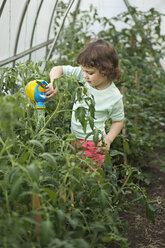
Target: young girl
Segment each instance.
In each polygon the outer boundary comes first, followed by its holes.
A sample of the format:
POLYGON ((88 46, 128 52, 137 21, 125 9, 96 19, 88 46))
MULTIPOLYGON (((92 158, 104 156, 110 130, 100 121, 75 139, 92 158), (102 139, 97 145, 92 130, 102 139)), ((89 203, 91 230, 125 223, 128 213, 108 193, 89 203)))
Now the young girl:
POLYGON ((114 84, 120 77, 121 73, 119 65, 118 57, 117 53, 112 45, 101 39, 88 43, 83 50, 79 54, 76 60, 79 67, 65 66, 54 66, 50 72, 50 83, 45 91, 48 99, 52 97, 58 92, 57 86, 54 90, 53 85, 53 81, 58 78, 62 75, 67 75, 76 77, 80 81, 85 82, 85 86, 89 95, 93 95, 95 103, 95 116, 94 123, 95 127, 102 131, 104 137, 104 141, 107 147, 101 147, 101 140, 96 147, 93 141, 93 135, 89 136, 85 142, 85 137, 92 131, 89 124, 87 126, 86 133, 84 133, 83 129, 79 121, 75 117, 75 110, 81 106, 85 107, 86 106, 85 102, 80 102, 76 101, 73 106, 72 116, 71 123, 71 131, 79 140, 79 144, 83 143, 82 147, 85 148, 84 152, 85 156, 89 157, 98 162, 98 166, 100 167, 102 162, 104 162, 105 152, 110 149, 110 146, 113 141, 120 132, 123 126, 124 114, 122 96, 118 89, 114 84), (112 124, 108 133, 105 133, 105 121, 109 118, 111 118, 112 124))

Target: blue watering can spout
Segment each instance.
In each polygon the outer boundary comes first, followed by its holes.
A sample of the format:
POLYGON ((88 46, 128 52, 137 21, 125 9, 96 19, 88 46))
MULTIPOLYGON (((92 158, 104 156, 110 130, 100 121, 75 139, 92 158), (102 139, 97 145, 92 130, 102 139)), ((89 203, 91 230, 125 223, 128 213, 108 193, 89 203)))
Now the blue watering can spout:
POLYGON ((48 84, 46 81, 40 80, 36 80, 29 82, 26 87, 26 93, 28 97, 32 100, 36 101, 37 105, 36 106, 37 109, 42 109, 46 108, 45 104, 44 104, 47 100, 46 98, 45 89, 48 84))

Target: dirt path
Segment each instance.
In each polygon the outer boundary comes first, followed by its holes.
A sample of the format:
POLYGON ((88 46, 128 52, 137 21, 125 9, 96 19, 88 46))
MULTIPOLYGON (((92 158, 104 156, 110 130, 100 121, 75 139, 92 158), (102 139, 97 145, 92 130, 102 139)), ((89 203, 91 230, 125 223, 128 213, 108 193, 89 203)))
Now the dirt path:
POLYGON ((151 166, 147 168, 147 172, 152 173, 152 176, 150 185, 146 187, 147 192, 149 199, 155 201, 156 212, 155 213, 155 226, 150 220, 146 219, 145 210, 142 206, 138 206, 136 207, 138 208, 129 210, 128 214, 129 230, 128 234, 128 239, 130 243, 130 248, 165 248, 165 173, 161 172, 160 171, 158 167, 159 166, 151 166))

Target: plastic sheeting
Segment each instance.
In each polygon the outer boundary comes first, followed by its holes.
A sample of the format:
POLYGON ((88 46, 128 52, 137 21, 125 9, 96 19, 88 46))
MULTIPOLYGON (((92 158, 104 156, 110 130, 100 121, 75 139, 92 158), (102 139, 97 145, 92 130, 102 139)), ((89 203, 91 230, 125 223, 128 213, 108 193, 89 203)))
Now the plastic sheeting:
MULTIPOLYGON (((0 0, 1 13, 0 22, 0 29, 1 33, 0 44, 0 61, 6 59, 22 52, 30 48, 54 38, 54 32, 53 25, 54 21, 51 22, 51 19, 56 2, 56 0, 20 0, 0 0), (19 29, 21 20, 22 20, 22 24, 20 30, 19 29)), ((105 16, 109 18, 113 17, 127 9, 126 5, 124 0, 118 0, 114 1, 110 0, 82 0, 80 6, 80 10, 88 10, 90 5, 93 4, 97 8, 99 16, 105 16)), ((128 2, 133 6, 142 11, 150 10, 150 8, 154 8, 160 12, 165 14, 165 0, 129 0, 128 2)), ((45 47, 31 54, 31 58, 35 61, 43 59, 45 54, 45 47)), ((161 32, 165 35, 165 18, 163 17, 161 32)), ((74 10, 78 0, 75 0, 71 10, 72 11, 74 10)), ((93 31, 99 30, 99 26, 94 26, 93 31)), ((29 55, 20 60, 24 61, 29 58, 29 55)), ((65 0, 64 3, 68 4, 69 0, 65 0)))

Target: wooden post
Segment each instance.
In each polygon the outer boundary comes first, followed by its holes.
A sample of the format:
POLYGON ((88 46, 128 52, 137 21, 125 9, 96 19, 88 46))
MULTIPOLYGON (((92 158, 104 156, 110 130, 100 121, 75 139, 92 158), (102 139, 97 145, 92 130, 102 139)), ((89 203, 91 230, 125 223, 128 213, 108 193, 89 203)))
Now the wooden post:
MULTIPOLYGON (((135 79, 137 90, 137 96, 140 97, 140 80, 137 70, 135 74, 135 79)), ((138 124, 138 120, 137 115, 134 120, 134 122, 137 126, 138 124)), ((135 109, 134 111, 136 115, 137 111, 137 110, 135 109)))
MULTIPOLYGON (((32 195, 32 207, 34 211, 40 212, 41 207, 40 203, 40 199, 38 195, 32 195)), ((34 218, 36 221, 37 222, 36 227, 36 237, 38 242, 40 242, 39 229, 39 225, 42 221, 42 216, 40 214, 36 214, 35 213, 34 218)))
MULTIPOLYGON (((124 121, 124 125, 122 130, 123 138, 123 147, 126 147, 124 145, 126 141, 125 139, 126 131, 126 125, 124 121)), ((128 163, 127 153, 125 152, 125 148, 124 151, 124 164, 127 165, 128 163)), ((121 92, 124 96, 125 90, 125 86, 122 86, 121 91, 121 92)), ((124 106, 125 108, 125 98, 123 102, 124 106)))

